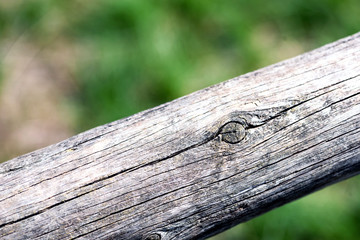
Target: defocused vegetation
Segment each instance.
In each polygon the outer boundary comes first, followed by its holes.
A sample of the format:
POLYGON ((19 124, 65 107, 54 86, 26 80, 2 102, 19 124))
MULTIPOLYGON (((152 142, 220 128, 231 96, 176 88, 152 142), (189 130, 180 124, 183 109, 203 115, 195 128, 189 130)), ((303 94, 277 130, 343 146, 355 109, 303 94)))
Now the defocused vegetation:
MULTIPOLYGON (((38 0, 14 1, 0 0, 0 44, 10 39, 15 42, 18 38, 22 37, 43 48, 49 48, 57 42, 65 43, 79 49, 80 55, 72 69, 77 86, 73 90, 66 101, 75 108, 77 132, 130 115, 205 87, 312 49, 359 31, 360 15, 360 4, 358 0, 319 0, 315 1, 293 0, 218 1, 149 0, 145 1, 123 0, 82 1, 78 0, 38 0)), ((360 235, 360 191, 357 187, 359 182, 359 178, 342 183, 276 210, 242 225, 213 239, 358 239, 360 235)), ((1 56, 6 57, 5 49, 1 56)))
POLYGON ((81 126, 88 127, 108 122, 189 93, 193 91, 269 64, 290 56, 285 53, 274 53, 273 48, 281 47, 282 42, 297 42, 303 52, 357 31, 357 18, 360 8, 355 8, 357 1, 313 1, 311 5, 306 1, 226 1, 152 1, 110 0, 95 4, 78 5, 81 14, 68 27, 67 33, 81 44, 85 44, 91 52, 78 69, 77 78, 81 86, 78 95, 78 103, 83 111, 81 126), (87 8, 81 13, 81 7, 87 8))
POLYGON ((79 86, 73 100, 77 106, 79 131, 120 118, 224 80, 314 48, 358 31, 359 14, 360 8, 357 0, 329 0, 307 1, 300 0, 284 1, 280 0, 268 1, 262 0, 248 1, 244 0, 236 1, 207 1, 203 0, 191 1, 176 0, 172 1, 137 1, 129 0, 77 1, 27 0, 4 4, 9 6, 0 10, 0 34, 17 36, 26 33, 30 39, 45 46, 60 38, 79 46, 87 52, 76 66, 76 76, 79 86))

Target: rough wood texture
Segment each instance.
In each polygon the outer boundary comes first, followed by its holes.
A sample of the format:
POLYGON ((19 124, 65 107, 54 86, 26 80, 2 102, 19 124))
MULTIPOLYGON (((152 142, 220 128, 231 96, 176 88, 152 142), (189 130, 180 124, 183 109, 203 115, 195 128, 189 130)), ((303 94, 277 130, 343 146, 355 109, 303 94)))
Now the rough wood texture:
POLYGON ((51 146, 14 159, 0 165, 0 239, 158 239, 203 239, 325 186, 356 174, 360 172, 360 34, 356 34, 295 58, 244 75, 126 118, 93 129, 51 146))

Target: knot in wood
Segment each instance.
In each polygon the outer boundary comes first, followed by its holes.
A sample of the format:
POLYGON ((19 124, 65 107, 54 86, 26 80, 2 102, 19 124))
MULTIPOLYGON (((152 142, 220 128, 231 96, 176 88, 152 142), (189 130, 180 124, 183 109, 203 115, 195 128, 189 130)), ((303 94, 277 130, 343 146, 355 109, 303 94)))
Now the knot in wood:
POLYGON ((161 240, 161 235, 156 233, 152 233, 154 234, 151 234, 145 237, 144 240, 161 240))
POLYGON ((235 121, 231 121, 222 126, 222 127, 219 133, 221 137, 221 140, 225 141, 225 142, 233 144, 238 143, 245 137, 245 128, 243 124, 239 122, 235 121))

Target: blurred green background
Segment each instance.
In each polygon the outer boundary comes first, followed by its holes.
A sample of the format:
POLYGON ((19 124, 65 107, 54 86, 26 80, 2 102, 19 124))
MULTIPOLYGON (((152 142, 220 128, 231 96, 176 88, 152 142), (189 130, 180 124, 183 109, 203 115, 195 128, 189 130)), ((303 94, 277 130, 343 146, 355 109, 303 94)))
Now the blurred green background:
MULTIPOLYGON (((0 0, 0 162, 19 155, 56 142, 82 131, 138 112, 214 84, 302 53, 357 32, 360 28, 360 4, 358 0, 318 0, 314 1, 294 0, 214 1, 113 0, 96 1, 92 0, 0 0)), ((212 238, 213 240, 254 239, 360 239, 360 177, 355 177, 282 207, 212 238)))

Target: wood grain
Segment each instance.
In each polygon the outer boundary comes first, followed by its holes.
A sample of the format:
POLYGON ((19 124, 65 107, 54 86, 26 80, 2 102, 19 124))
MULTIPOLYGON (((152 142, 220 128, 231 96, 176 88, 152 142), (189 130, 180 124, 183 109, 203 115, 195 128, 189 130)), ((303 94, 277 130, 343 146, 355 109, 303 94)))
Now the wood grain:
POLYGON ((228 228, 323 187, 359 173, 360 163, 360 34, 356 34, 289 60, 252 72, 134 115, 90 130, 56 144, 11 160, 0 165, 0 239, 162 239, 204 239, 228 228))

